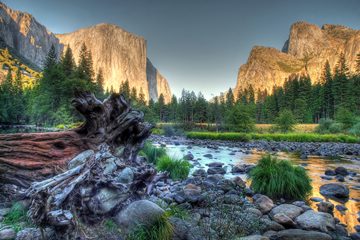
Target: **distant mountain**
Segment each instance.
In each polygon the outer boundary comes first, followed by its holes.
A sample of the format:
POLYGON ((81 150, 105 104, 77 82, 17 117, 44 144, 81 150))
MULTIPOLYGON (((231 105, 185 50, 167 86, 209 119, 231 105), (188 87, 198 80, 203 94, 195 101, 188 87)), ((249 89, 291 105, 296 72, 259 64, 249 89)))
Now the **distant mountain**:
POLYGON ((326 24, 321 28, 316 25, 304 22, 298 22, 291 25, 289 38, 285 43, 282 51, 273 48, 256 46, 251 50, 247 63, 241 66, 238 73, 237 82, 234 92, 237 93, 239 89, 243 89, 251 85, 256 89, 272 91, 274 85, 282 86, 286 78, 293 74, 308 74, 313 82, 319 82, 326 60, 330 63, 332 70, 334 69, 341 53, 344 53, 350 70, 354 72, 356 56, 360 51, 360 31, 343 26, 326 24))
POLYGON ((0 2, 0 37, 9 46, 22 56, 36 65, 41 68, 45 58, 51 46, 54 45, 60 56, 66 45, 69 45, 72 49, 77 62, 81 46, 84 42, 92 53, 95 73, 101 69, 103 70, 105 82, 105 89, 113 87, 115 91, 119 89, 121 82, 128 80, 131 87, 135 87, 139 91, 142 89, 147 99, 151 98, 156 100, 160 94, 164 95, 166 101, 169 102, 171 98, 171 91, 167 81, 150 62, 147 57, 147 51, 146 40, 142 37, 137 36, 115 25, 109 24, 100 24, 65 34, 54 34, 49 31, 42 25, 30 14, 10 9, 4 4, 0 2))

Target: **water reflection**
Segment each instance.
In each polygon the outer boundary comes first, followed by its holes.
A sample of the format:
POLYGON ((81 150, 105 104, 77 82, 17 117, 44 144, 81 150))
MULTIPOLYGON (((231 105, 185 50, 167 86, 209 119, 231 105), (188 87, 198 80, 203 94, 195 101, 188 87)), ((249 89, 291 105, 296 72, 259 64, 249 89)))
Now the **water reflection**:
MULTIPOLYGON (((279 159, 290 159, 293 163, 304 167, 308 172, 312 181, 313 190, 310 197, 319 197, 327 200, 331 202, 335 205, 343 205, 348 209, 342 213, 336 209, 334 211, 334 216, 338 218, 342 223, 346 224, 349 232, 354 232, 354 226, 360 224, 357 220, 360 209, 360 162, 342 159, 331 159, 315 156, 311 156, 306 159, 301 159, 295 155, 281 152, 276 154, 279 159), (339 166, 343 166, 349 171, 357 173, 356 177, 347 176, 343 183, 349 187, 350 191, 350 199, 344 203, 331 199, 327 199, 319 193, 320 186, 326 183, 337 182, 336 179, 328 180, 322 179, 321 176, 323 176, 326 169, 334 169, 339 166)), ((166 147, 169 154, 177 157, 181 157, 190 152, 194 155, 195 162, 193 162, 194 167, 192 171, 199 168, 203 168, 207 170, 206 164, 211 162, 218 161, 223 162, 227 170, 225 177, 234 177, 231 173, 231 166, 238 164, 255 164, 261 157, 265 152, 254 151, 250 154, 246 154, 240 149, 220 147, 219 149, 211 149, 204 147, 197 147, 199 146, 190 147, 182 145, 178 146, 171 145, 166 147), (203 157, 206 154, 211 154, 212 158, 203 157)), ((309 201, 310 206, 316 210, 317 210, 316 202, 309 201)), ((247 177, 244 175, 240 175, 244 179, 247 177)))

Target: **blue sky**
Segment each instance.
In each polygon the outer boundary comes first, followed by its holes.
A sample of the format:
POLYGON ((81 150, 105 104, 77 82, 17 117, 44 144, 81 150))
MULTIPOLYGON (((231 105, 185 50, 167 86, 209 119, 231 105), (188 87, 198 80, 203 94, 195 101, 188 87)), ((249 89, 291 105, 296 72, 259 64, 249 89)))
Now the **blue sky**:
POLYGON ((328 23, 345 25, 360 30, 360 0, 354 0, 296 0, 271 1, 267 0, 217 0, 183 0, 179 1, 171 0, 71 0, 3 0, 10 7, 31 13, 37 20, 53 32, 58 33, 70 32, 80 28, 104 22, 117 24, 126 30, 146 38, 148 46, 148 55, 152 62, 168 80, 173 93, 179 96, 183 88, 197 92, 201 91, 208 98, 235 85, 239 66, 246 62, 249 52, 254 45, 263 45, 281 49, 288 36, 290 25, 297 21, 305 21, 320 25, 328 23))

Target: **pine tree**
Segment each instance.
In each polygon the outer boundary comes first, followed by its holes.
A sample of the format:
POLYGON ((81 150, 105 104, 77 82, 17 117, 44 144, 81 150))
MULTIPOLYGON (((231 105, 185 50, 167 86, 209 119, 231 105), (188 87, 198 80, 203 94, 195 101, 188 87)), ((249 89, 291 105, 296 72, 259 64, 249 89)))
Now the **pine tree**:
POLYGON ((48 71, 49 70, 55 66, 56 66, 57 62, 58 62, 58 58, 54 44, 53 46, 52 44, 45 60, 44 67, 44 71, 48 71))
POLYGON ((136 103, 137 101, 137 90, 134 86, 133 88, 132 86, 130 94, 130 98, 133 103, 136 103))
POLYGON ((356 67, 356 72, 359 76, 360 74, 360 53, 357 54, 356 67))
POLYGON ((96 88, 95 93, 97 97, 98 95, 98 98, 103 99, 104 99, 105 95, 104 90, 104 81, 103 72, 101 68, 100 68, 97 74, 96 79, 96 88))
POLYGON ((66 77, 68 77, 72 75, 76 67, 75 61, 73 55, 72 50, 69 45, 68 45, 64 54, 61 59, 61 66, 66 77))
POLYGON ((334 78, 333 87, 334 100, 335 108, 338 108, 344 105, 346 105, 346 97, 347 99, 349 89, 348 88, 348 83, 349 69, 347 65, 344 53, 340 53, 340 57, 335 69, 335 74, 334 78))
POLYGON ((86 43, 83 43, 81 48, 79 56, 78 71, 78 77, 87 81, 90 83, 93 82, 94 73, 93 66, 92 56, 90 51, 87 48, 85 44, 86 43))
POLYGON ((130 88, 129 81, 127 80, 123 82, 122 82, 120 86, 119 92, 121 95, 122 93, 124 97, 129 100, 130 98, 130 88))
POLYGON ((146 106, 145 94, 144 93, 142 88, 141 86, 139 93, 139 99, 138 101, 139 105, 146 106))
POLYGON ((321 83, 323 87, 323 93, 322 98, 323 96, 323 101, 324 117, 327 118, 333 118, 334 116, 334 107, 333 88, 333 82, 330 65, 328 61, 326 61, 322 75, 321 79, 321 83))
POLYGON ((228 92, 226 94, 226 104, 228 108, 230 108, 234 106, 235 101, 233 92, 231 88, 229 88, 228 92))
POLYGON ((250 104, 254 104, 255 102, 255 94, 252 84, 249 85, 248 94, 249 98, 248 100, 250 104))

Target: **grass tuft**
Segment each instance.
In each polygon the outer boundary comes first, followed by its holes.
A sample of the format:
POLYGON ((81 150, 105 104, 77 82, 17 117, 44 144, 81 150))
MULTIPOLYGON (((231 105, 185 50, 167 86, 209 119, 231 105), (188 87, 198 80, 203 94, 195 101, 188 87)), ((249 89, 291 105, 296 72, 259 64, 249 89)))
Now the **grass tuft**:
POLYGON ((5 215, 5 216, 2 222, 3 224, 11 226, 16 232, 18 232, 27 226, 31 226, 31 222, 29 218, 27 216, 27 211, 25 207, 22 204, 18 203, 14 203, 11 208, 9 213, 5 215))
POLYGON ((156 147, 149 142, 147 141, 144 145, 143 149, 141 150, 139 154, 146 157, 149 163, 150 162, 156 164, 157 160, 162 157, 165 156, 166 156, 166 151, 164 148, 160 147, 161 148, 156 147))
POLYGON ((290 161, 284 160, 279 160, 269 155, 262 157, 257 166, 250 172, 251 186, 254 190, 256 192, 264 194, 272 198, 276 199, 285 198, 283 199, 293 200, 304 199, 308 196, 312 189, 311 181, 305 169, 301 167, 292 165, 290 161))
POLYGON ((170 173, 170 177, 174 180, 186 179, 187 178, 190 171, 191 166, 189 162, 185 160, 172 158, 171 157, 166 155, 158 159, 156 166, 159 171, 166 171, 170 173))
POLYGON ((135 229, 135 231, 130 234, 127 239, 130 240, 168 240, 172 239, 173 233, 174 230, 172 225, 169 220, 168 216, 165 214, 162 216, 150 226, 144 226, 142 225, 135 229))

